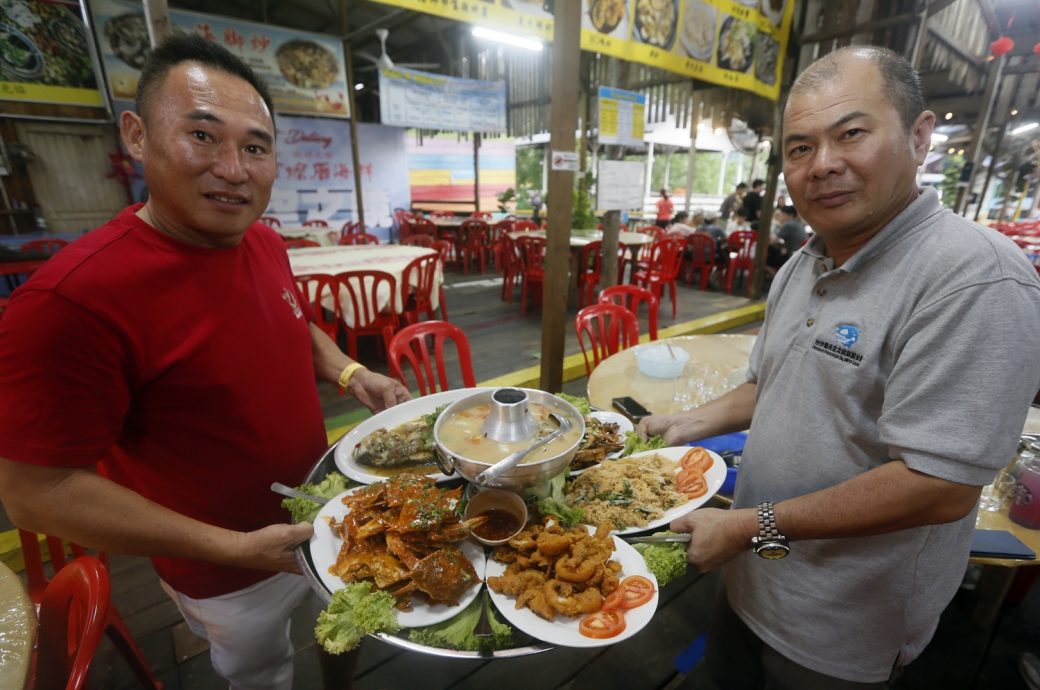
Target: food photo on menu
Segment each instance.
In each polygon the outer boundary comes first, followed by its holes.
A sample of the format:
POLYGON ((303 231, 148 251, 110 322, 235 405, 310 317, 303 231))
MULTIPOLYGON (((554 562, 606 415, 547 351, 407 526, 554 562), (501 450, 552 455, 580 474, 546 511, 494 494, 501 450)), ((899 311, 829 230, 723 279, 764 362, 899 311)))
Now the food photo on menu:
POLYGON ((593 647, 614 644, 635 635, 652 621, 661 587, 686 573, 685 543, 628 544, 631 535, 666 531, 670 521, 704 504, 720 487, 727 471, 720 456, 701 448, 667 448, 661 438, 640 439, 627 419, 615 413, 592 410, 587 399, 532 390, 471 388, 415 398, 369 418, 347 433, 335 448, 336 469, 317 483, 299 486, 304 493, 330 499, 322 505, 300 497, 283 501, 296 521, 313 521, 314 534, 306 550, 306 574, 329 604, 319 618, 314 635, 326 650, 335 654, 355 648, 365 636, 446 655, 503 656, 548 646, 593 647), (493 487, 482 485, 481 475, 509 455, 522 456, 493 487), (483 432, 498 423, 512 431, 527 425, 533 435, 523 440, 499 441, 483 432), (507 403, 517 398, 525 401, 521 417, 507 403))

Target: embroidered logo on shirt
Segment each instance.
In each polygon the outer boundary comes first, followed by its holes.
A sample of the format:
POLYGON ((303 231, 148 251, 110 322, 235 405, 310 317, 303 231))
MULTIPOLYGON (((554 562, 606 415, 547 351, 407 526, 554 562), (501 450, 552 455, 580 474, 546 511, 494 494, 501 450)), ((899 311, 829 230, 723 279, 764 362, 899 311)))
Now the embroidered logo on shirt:
POLYGON ((295 295, 287 288, 283 287, 282 298, 288 303, 292 310, 294 315, 298 319, 302 317, 302 311, 298 303, 295 295))
POLYGON ((860 336, 860 329, 850 325, 845 324, 837 326, 835 333, 835 341, 841 346, 845 348, 851 348, 858 340, 860 336))

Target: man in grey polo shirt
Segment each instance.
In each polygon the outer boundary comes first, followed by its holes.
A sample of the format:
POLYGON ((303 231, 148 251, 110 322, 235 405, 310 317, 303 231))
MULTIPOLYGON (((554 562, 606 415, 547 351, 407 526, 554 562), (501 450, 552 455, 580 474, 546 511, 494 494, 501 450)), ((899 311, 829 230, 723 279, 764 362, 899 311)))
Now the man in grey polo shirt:
POLYGON ((917 188, 915 174, 929 148, 935 114, 925 110, 918 77, 902 58, 886 50, 861 46, 834 51, 805 70, 792 89, 785 111, 782 143, 785 179, 799 212, 817 234, 781 268, 771 289, 765 322, 752 353, 746 383, 718 400, 683 414, 647 417, 639 426, 642 434, 663 434, 669 445, 750 427, 733 510, 697 510, 671 525, 693 534, 687 558, 702 571, 724 565, 723 582, 709 638, 708 669, 720 688, 881 688, 926 646, 966 567, 979 491, 1012 456, 1030 403, 1040 384, 1040 282, 1032 266, 1009 240, 943 209, 934 191, 917 188))

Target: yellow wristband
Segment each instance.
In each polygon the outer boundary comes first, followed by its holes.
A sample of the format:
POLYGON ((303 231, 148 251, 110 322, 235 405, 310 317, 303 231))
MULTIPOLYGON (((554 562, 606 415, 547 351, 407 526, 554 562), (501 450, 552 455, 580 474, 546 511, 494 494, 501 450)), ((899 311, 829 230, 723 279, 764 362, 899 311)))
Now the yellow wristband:
POLYGON ((338 380, 338 383, 341 388, 346 389, 353 375, 360 369, 366 369, 366 367, 360 363, 356 362, 353 362, 346 367, 341 373, 338 380))

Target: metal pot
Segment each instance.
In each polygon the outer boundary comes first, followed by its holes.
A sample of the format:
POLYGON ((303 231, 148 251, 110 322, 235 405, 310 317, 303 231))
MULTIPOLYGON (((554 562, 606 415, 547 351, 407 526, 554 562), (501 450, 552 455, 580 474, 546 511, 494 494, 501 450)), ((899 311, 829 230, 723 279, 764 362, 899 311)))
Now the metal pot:
POLYGON ((578 430, 577 440, 563 452, 536 462, 521 464, 496 479, 493 485, 517 491, 541 484, 564 471, 577 450, 585 431, 584 417, 573 405, 558 397, 540 390, 519 388, 501 388, 488 391, 484 391, 452 403, 438 417, 433 429, 436 461, 445 475, 451 475, 457 472, 472 483, 475 477, 494 463, 472 459, 447 448, 441 441, 441 429, 444 422, 459 412, 489 402, 493 408, 481 428, 485 436, 503 441, 534 440, 534 430, 527 407, 528 403, 538 404, 568 419, 578 430))

